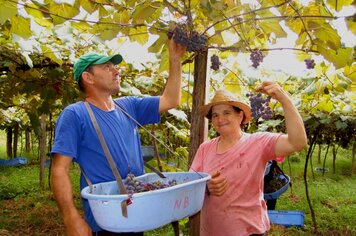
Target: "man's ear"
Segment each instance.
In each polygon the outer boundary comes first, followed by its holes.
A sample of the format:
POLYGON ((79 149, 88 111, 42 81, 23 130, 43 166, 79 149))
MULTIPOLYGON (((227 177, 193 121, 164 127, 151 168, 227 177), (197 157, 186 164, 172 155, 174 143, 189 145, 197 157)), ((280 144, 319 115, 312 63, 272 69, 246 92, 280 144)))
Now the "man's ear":
POLYGON ((84 84, 88 84, 89 85, 94 83, 93 78, 94 78, 92 74, 90 72, 84 71, 82 74, 82 79, 84 84))

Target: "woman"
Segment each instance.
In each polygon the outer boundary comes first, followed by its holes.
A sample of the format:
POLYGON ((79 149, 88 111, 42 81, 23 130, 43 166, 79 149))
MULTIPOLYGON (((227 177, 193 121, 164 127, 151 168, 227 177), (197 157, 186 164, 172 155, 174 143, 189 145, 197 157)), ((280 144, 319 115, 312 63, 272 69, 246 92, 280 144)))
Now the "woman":
POLYGON ((196 171, 208 172, 213 176, 207 185, 207 193, 201 213, 200 236, 211 235, 218 236, 265 235, 270 227, 266 204, 263 198, 263 178, 266 165, 269 160, 275 160, 279 157, 283 157, 304 148, 308 144, 302 119, 286 92, 275 82, 263 82, 257 91, 268 95, 280 102, 283 108, 286 124, 287 134, 264 132, 258 132, 253 134, 243 133, 241 126, 248 123, 251 119, 251 110, 247 104, 238 100, 230 92, 222 90, 217 92, 211 102, 201 108, 201 113, 211 121, 214 128, 220 135, 218 137, 201 144, 192 163, 191 170, 196 171))

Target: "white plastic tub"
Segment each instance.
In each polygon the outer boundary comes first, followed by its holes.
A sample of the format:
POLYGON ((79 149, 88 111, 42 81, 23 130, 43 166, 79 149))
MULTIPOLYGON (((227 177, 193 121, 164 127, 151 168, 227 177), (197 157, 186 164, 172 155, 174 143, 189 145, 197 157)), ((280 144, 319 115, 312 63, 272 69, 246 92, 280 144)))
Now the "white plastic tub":
POLYGON ((122 215, 121 206, 121 202, 129 197, 126 194, 119 195, 116 181, 101 183, 93 185, 93 193, 90 193, 89 186, 84 188, 81 192, 82 197, 88 199, 91 208, 95 219, 98 225, 103 229, 114 232, 140 232, 155 229, 174 221, 193 215, 201 210, 205 195, 206 181, 212 177, 209 174, 201 172, 162 172, 168 178, 162 179, 156 174, 150 173, 135 177, 142 182, 153 182, 157 180, 164 182, 175 179, 178 184, 174 186, 158 190, 133 194, 131 199, 133 203, 127 206, 128 216, 127 218, 122 215))

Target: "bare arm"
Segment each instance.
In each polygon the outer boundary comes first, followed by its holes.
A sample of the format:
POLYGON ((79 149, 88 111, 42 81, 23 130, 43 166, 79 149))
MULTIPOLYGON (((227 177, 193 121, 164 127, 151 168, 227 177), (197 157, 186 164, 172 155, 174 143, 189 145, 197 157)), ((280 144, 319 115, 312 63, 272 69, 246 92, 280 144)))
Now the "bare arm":
POLYGON ((160 98, 159 108, 159 112, 163 112, 175 107, 179 105, 181 97, 181 89, 182 71, 181 58, 185 51, 185 47, 181 45, 176 43, 175 43, 172 38, 169 42, 169 77, 166 86, 162 95, 160 98))
POLYGON ((285 156, 302 149, 307 145, 307 138, 305 130, 303 121, 298 111, 287 94, 277 83, 264 81, 257 90, 269 95, 281 103, 284 113, 287 131, 287 134, 282 135, 277 139, 275 154, 278 156, 285 156))
POLYGON ((70 166, 73 158, 59 154, 55 154, 52 165, 51 182, 52 190, 56 201, 62 215, 68 236, 91 236, 91 230, 78 211, 75 206, 73 198, 73 194, 70 176, 70 166))

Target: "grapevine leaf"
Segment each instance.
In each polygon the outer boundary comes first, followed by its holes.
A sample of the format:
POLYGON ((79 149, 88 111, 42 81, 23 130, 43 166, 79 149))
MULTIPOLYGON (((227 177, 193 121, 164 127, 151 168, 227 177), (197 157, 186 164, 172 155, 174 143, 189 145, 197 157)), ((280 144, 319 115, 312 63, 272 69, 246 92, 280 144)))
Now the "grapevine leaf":
POLYGON ((327 112, 328 113, 332 112, 334 108, 333 103, 332 101, 328 100, 324 100, 320 102, 319 102, 317 106, 315 107, 321 111, 327 112))
POLYGON ((49 9, 52 14, 53 22, 55 25, 64 23, 67 19, 70 19, 75 16, 79 14, 79 9, 70 5, 66 3, 56 4, 58 3, 52 2, 50 3, 49 9))
POLYGON ((130 20, 130 15, 128 11, 127 10, 123 10, 119 12, 120 13, 116 12, 115 12, 113 17, 114 21, 120 24, 128 24, 130 20))
POLYGON ((70 22, 71 26, 76 29, 80 31, 88 31, 94 27, 85 22, 70 22))
POLYGON ((94 13, 97 9, 97 7, 96 7, 98 4, 91 1, 83 0, 79 0, 79 3, 82 8, 90 14, 94 13))
POLYGON ((351 79, 352 82, 355 83, 356 83, 356 64, 354 63, 350 66, 345 66, 344 71, 344 75, 351 79))
POLYGON ((93 27, 94 31, 99 33, 99 37, 103 40, 110 40, 116 37, 119 31, 119 27, 110 23, 113 21, 109 18, 105 18, 100 21, 105 22, 106 22, 109 24, 95 24, 93 27))
POLYGON ((161 58, 162 58, 160 63, 159 72, 167 71, 169 66, 169 62, 168 58, 169 58, 167 47, 164 47, 161 54, 161 58))
POLYGON ((44 45, 41 45, 42 52, 45 56, 49 58, 53 61, 59 64, 60 65, 64 64, 63 63, 63 62, 60 58, 55 55, 52 49, 44 45))
POLYGON ((340 11, 344 6, 348 6, 352 4, 355 1, 353 0, 327 0, 327 3, 331 8, 337 10, 335 11, 340 11))
POLYGON ((25 8, 26 12, 30 15, 32 16, 36 23, 40 25, 41 26, 45 27, 49 27, 53 26, 52 22, 47 18, 44 15, 40 10, 38 6, 35 4, 31 3, 30 5, 29 3, 30 8, 25 8))
POLYGON ((17 14, 17 12, 16 1, 12 2, 5 0, 0 0, 0 6, 1 4, 0 11, 0 25, 5 23, 6 21, 7 20, 11 18, 17 14))
POLYGON ((325 48, 326 47, 322 44, 318 44, 318 51, 329 61, 333 63, 336 69, 342 68, 343 67, 352 63, 353 59, 352 58, 353 49, 351 48, 341 48, 336 51, 325 48))
POLYGON ((329 24, 325 23, 320 27, 315 30, 315 36, 320 40, 324 41, 331 49, 335 50, 341 46, 340 36, 338 34, 336 30, 332 28, 329 24))
POLYGON ((152 3, 143 2, 142 4, 138 4, 135 8, 131 16, 133 19, 139 22, 141 22, 147 19, 159 9, 160 9, 161 3, 156 2, 152 3))
POLYGON ((130 28, 130 41, 135 42, 135 41, 142 45, 144 45, 148 40, 148 34, 146 26, 142 26, 140 27, 134 28, 130 28))
POLYGON ((159 36, 158 38, 148 49, 149 52, 153 53, 157 53, 161 51, 162 49, 162 48, 167 41, 167 35, 163 34, 160 34, 160 38, 159 36))
POLYGON ((352 17, 350 17, 346 19, 346 25, 349 31, 350 31, 354 34, 356 35, 356 21, 354 20, 356 16, 355 15, 352 17))
POLYGON ((24 17, 20 16, 16 15, 11 18, 12 27, 11 28, 12 33, 16 34, 24 38, 24 39, 28 39, 31 35, 32 37, 32 32, 30 28, 30 19, 22 18, 24 17))
POLYGON ((99 18, 102 19, 106 17, 110 14, 106 8, 105 9, 101 3, 99 6, 99 18))
POLYGON ((209 44, 218 45, 224 45, 224 40, 221 34, 222 33, 219 33, 214 35, 208 39, 209 44))

